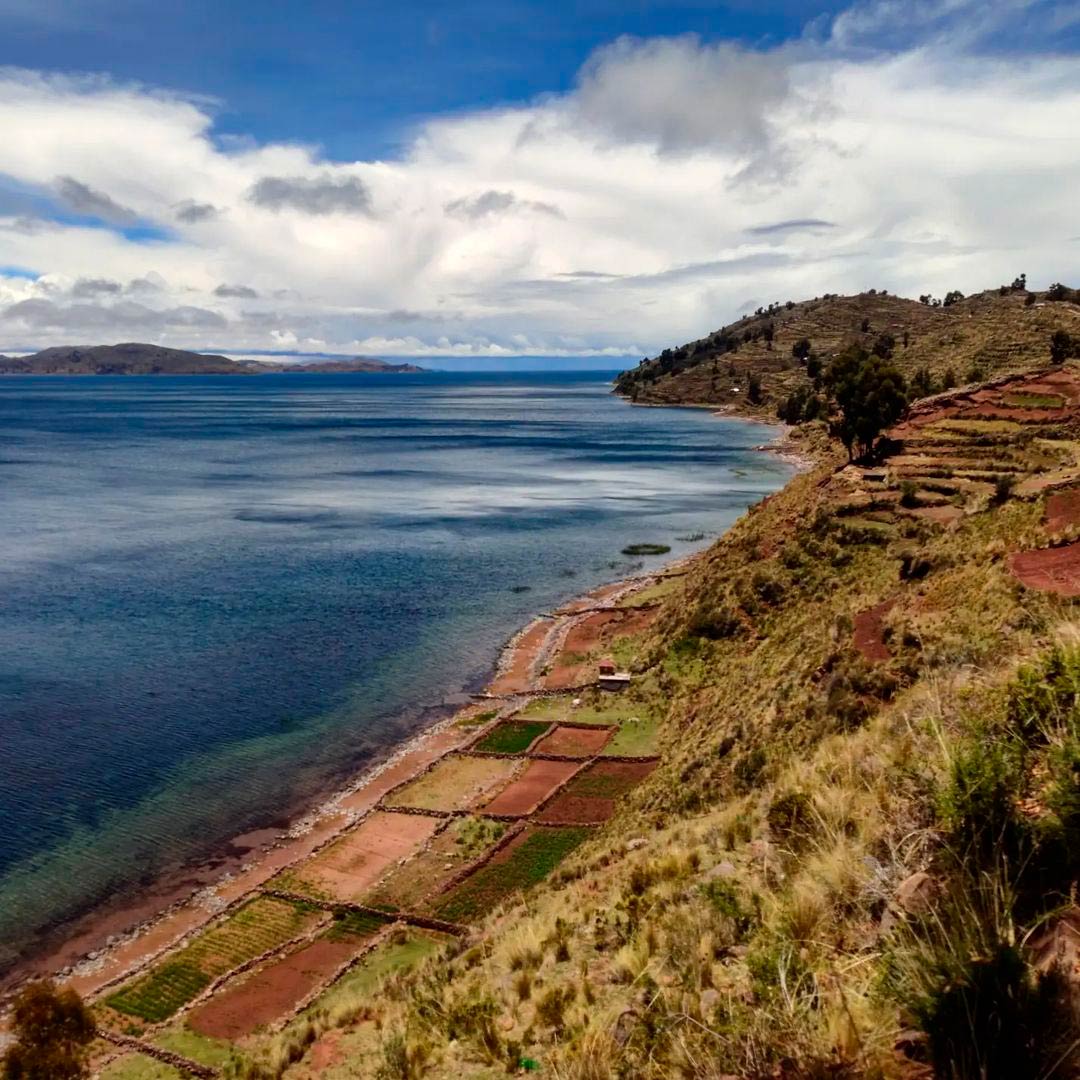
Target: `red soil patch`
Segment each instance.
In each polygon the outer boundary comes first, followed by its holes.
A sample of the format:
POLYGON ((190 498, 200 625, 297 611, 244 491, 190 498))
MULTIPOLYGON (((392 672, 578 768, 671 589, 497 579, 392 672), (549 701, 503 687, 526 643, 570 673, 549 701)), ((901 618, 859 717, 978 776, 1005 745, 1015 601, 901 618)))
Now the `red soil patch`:
POLYGON ((534 662, 544 646, 555 625, 549 620, 538 620, 519 636, 513 645, 509 659, 501 672, 492 683, 489 689, 491 693, 499 695, 512 694, 522 692, 532 687, 534 662))
POLYGON ((873 662, 887 662, 892 656, 884 641, 884 619, 895 603, 895 599, 890 599, 857 614, 854 619, 853 644, 866 660, 873 662))
POLYGON ((297 879, 340 900, 352 901, 373 885, 392 864, 416 851, 431 838, 440 823, 439 819, 427 816, 378 812, 367 819, 355 830, 336 841, 294 872, 297 879))
POLYGON ((545 807, 535 820, 572 824, 593 824, 605 822, 614 812, 618 799, 633 789, 656 768, 657 762, 631 762, 603 761, 595 763, 576 777, 545 807))
POLYGON ((1046 504, 1046 523, 1051 532, 1058 532, 1074 525, 1080 525, 1080 488, 1070 488, 1055 492, 1047 497, 1046 504))
POLYGON ((920 507, 904 511, 906 514, 919 517, 946 525, 954 523, 963 517, 963 509, 950 505, 920 507))
POLYGON ((529 762, 523 774, 505 788, 489 803, 483 808, 485 813, 523 816, 532 812, 559 785, 575 773, 580 767, 579 763, 571 762, 533 760, 529 762))
POLYGON ((624 608, 595 612, 577 620, 570 629, 557 656, 553 660, 551 671, 543 681, 546 689, 565 689, 593 681, 596 675, 595 660, 591 655, 620 637, 630 636, 647 628, 658 615, 658 609, 624 608))
POLYGON ((1060 547, 1017 553, 1012 556, 1010 566, 1013 575, 1027 587, 1071 597, 1080 596, 1080 543, 1075 542, 1060 547))
POLYGON ((218 994, 191 1014, 190 1025, 196 1032, 215 1038, 234 1040, 252 1033, 257 1029, 289 1014, 305 997, 331 977, 362 946, 357 942, 321 938, 261 969, 241 983, 218 994))
POLYGON ((533 753, 554 754, 586 758, 594 756, 601 751, 608 741, 612 733, 611 729, 598 726, 586 728, 578 728, 558 725, 534 747, 533 753))
POLYGON ((617 801, 613 798, 575 796, 561 792, 534 820, 545 822, 564 824, 600 824, 608 820, 614 812, 617 801))

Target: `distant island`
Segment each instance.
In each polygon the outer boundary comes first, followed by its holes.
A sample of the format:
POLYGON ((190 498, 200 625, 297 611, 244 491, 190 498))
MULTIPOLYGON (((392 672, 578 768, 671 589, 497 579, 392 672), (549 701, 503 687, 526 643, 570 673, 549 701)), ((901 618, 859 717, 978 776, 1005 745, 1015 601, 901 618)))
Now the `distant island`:
POLYGON ((352 359, 292 364, 246 360, 236 361, 222 355, 206 354, 143 343, 123 343, 115 345, 51 347, 27 356, 17 357, 0 356, 0 375, 251 375, 294 372, 336 374, 357 372, 388 374, 418 373, 425 369, 409 363, 392 364, 375 358, 359 357, 352 359))

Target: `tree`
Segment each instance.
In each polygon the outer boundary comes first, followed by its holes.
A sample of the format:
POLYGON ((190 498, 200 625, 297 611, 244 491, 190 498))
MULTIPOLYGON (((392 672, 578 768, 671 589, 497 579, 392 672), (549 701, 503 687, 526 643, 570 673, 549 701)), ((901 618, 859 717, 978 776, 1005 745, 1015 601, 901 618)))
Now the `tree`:
POLYGON ((932 374, 926 366, 919 368, 915 373, 912 379, 911 387, 913 396, 919 398, 930 396, 935 392, 934 380, 932 374))
POLYGON ((880 357, 869 354, 859 346, 852 346, 831 362, 825 374, 825 381, 840 408, 841 416, 836 425, 836 432, 852 457, 855 448, 863 455, 871 455, 882 431, 900 418, 908 403, 907 390, 903 376, 892 364, 880 357))
POLYGON ((753 404, 760 404, 763 400, 762 396, 761 379, 756 373, 749 376, 748 389, 748 400, 753 404))
POLYGON ((874 343, 872 350, 875 355, 883 359, 891 359, 894 351, 896 342, 894 336, 887 332, 882 332, 877 338, 874 343))
POLYGON ((74 990, 59 991, 51 981, 30 983, 14 1000, 11 1015, 11 1029, 16 1039, 2 1058, 2 1080, 83 1080, 90 1075, 88 1063, 88 1048, 95 1035, 95 1025, 90 1013, 74 990))
POLYGON ((792 356, 804 364, 811 351, 811 341, 804 336, 792 345, 792 356))
POLYGON ((943 305, 947 307, 964 299, 964 294, 958 290, 952 290, 946 294, 943 301, 943 305))
POLYGON ((1051 337, 1050 355, 1051 363, 1060 364, 1070 357, 1076 354, 1077 346, 1069 333, 1062 329, 1057 329, 1051 337))

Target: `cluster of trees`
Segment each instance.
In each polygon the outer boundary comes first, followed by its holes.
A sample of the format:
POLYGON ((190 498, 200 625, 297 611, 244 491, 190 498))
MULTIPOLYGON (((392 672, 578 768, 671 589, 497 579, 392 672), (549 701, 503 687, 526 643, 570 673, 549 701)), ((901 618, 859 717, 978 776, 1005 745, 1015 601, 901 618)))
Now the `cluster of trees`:
POLYGON ((919 298, 919 302, 927 306, 934 307, 948 307, 966 298, 960 290, 950 290, 942 300, 934 297, 930 294, 922 294, 919 298))
POLYGON ((1046 295, 1046 299, 1053 302, 1060 302, 1067 301, 1075 303, 1080 303, 1080 290, 1070 288, 1061 283, 1054 283, 1048 289, 1046 295))
POLYGON ((933 395, 954 388, 957 384, 957 378, 955 372, 951 367, 946 369, 940 380, 935 379, 934 374, 925 366, 918 369, 913 376, 911 382, 911 394, 912 400, 933 395))
POLYGON ((14 1041, 0 1059, 0 1076, 5 1080, 83 1080, 89 1076, 89 1047, 96 1034, 93 1018, 73 989, 61 991, 48 981, 30 984, 14 999, 10 1019, 14 1041))
POLYGON ((828 415, 828 403, 810 388, 800 387, 777 406, 777 416, 787 424, 793 425, 817 419, 825 419, 828 415))
POLYGON ((1001 285, 998 291, 1000 296, 1004 296, 1011 292, 1025 292, 1027 287, 1026 277, 1026 273, 1022 273, 1013 280, 1012 285, 1001 285))

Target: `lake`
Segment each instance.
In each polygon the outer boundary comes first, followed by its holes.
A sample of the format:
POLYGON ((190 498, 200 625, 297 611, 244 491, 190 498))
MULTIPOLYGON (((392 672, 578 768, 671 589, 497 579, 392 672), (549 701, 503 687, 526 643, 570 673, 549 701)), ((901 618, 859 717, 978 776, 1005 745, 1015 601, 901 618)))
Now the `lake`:
POLYGON ((589 588, 700 548, 758 499, 783 485, 791 468, 754 449, 770 431, 701 410, 634 408, 611 395, 609 377, 595 374, 426 374, 412 375, 0 378, 0 822, 0 969, 18 959, 42 931, 179 864, 196 862, 244 830, 281 823, 376 754, 414 733, 436 707, 482 684, 506 638, 533 615, 589 588), (669 544, 671 555, 628 560, 620 549, 637 541, 669 544))

